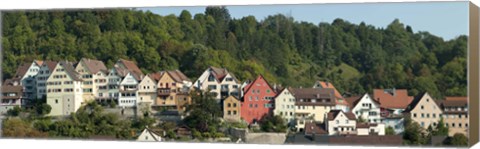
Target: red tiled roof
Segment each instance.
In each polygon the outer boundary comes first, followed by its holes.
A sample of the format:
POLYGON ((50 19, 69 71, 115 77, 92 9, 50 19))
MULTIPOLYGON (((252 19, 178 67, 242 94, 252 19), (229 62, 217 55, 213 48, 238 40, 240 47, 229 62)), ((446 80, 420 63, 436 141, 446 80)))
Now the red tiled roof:
POLYGON ((328 134, 328 133, 325 129, 320 126, 320 124, 316 124, 315 122, 306 122, 305 125, 305 133, 306 135, 317 134, 328 134))
POLYGON ((346 102, 348 103, 350 108, 353 108, 358 102, 362 97, 363 96, 352 96, 354 97, 349 97, 345 98, 346 102))
POLYGON ((155 72, 157 73, 152 73, 148 74, 150 78, 158 82, 160 79, 162 75, 162 72, 155 72))
POLYGON ((390 90, 378 89, 374 89, 373 94, 373 98, 380 103, 380 107, 384 108, 405 109, 412 101, 413 99, 410 95, 409 97, 406 89, 396 89, 390 90))
POLYGON ((48 68, 51 73, 53 71, 57 64, 57 63, 58 62, 54 61, 46 60, 48 61, 44 61, 43 64, 45 64, 48 68))
POLYGON ((21 78, 14 78, 10 79, 6 79, 3 83, 3 86, 8 86, 6 85, 15 86, 20 86, 21 80, 21 78))
POLYGON ((123 69, 127 69, 128 71, 133 73, 134 77, 138 80, 140 80, 142 75, 144 75, 142 71, 140 69, 135 63, 135 62, 123 59, 121 59, 116 62, 119 63, 124 64, 122 65, 126 67, 123 69))
POLYGON ((1 85, 1 90, 2 94, 0 95, 1 97, 0 99, 18 99, 22 97, 23 91, 23 87, 21 86, 16 86, 6 85, 8 86, 3 85, 2 87, 1 85), (5 93, 16 93, 17 96, 5 96, 4 98, 3 94, 5 93))
POLYGON ((73 78, 71 79, 78 81, 82 81, 82 79, 80 77, 78 72, 76 72, 73 65, 75 65, 71 62, 65 61, 61 61, 60 60, 59 65, 62 65, 69 76, 73 78))

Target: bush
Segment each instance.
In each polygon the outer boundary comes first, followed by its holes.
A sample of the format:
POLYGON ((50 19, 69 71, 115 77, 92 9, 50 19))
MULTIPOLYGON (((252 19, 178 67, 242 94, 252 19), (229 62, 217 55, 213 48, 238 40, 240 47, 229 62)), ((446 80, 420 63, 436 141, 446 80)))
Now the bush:
POLYGON ((18 116, 22 110, 19 106, 15 106, 14 108, 8 110, 7 113, 8 116, 18 116))
POLYGON ((211 138, 211 136, 212 138, 211 133, 207 132, 205 132, 202 134, 204 138, 211 138))
POLYGON ((217 133, 214 133, 213 137, 216 138, 226 137, 225 136, 225 134, 220 132, 215 132, 217 133))
POLYGON ((109 105, 111 109, 112 108, 115 108, 116 107, 116 103, 114 101, 110 101, 109 105))
POLYGON ((203 138, 202 133, 196 130, 192 130, 192 134, 195 139, 197 139, 202 140, 203 138))
POLYGON ((36 110, 37 114, 42 116, 46 115, 50 113, 52 108, 51 107, 51 106, 45 103, 42 104, 36 107, 36 110))

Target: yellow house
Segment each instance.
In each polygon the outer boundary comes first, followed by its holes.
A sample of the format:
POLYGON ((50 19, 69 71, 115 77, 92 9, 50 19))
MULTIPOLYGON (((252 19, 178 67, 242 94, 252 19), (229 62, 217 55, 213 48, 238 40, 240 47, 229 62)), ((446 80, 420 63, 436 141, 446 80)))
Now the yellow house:
POLYGON ((295 110, 294 108, 296 122, 296 126, 297 130, 303 130, 306 122, 311 122, 313 121, 319 123, 323 123, 326 117, 327 113, 331 110, 335 108, 335 104, 336 100, 333 89, 327 88, 291 88, 291 92, 295 98, 295 110))
POLYGON ((240 121, 241 117, 240 115, 241 109, 241 101, 234 96, 230 96, 223 100, 223 118, 227 121, 240 121))
POLYGON ((447 135, 452 136, 456 134, 456 133, 460 133, 465 135, 468 136, 468 128, 469 124, 468 115, 468 102, 467 97, 446 97, 446 99, 438 102, 439 107, 442 109, 443 113, 443 119, 446 126, 449 127, 449 134, 447 135))
POLYGON ((186 77, 183 73, 178 70, 174 70, 172 71, 163 71, 153 74, 152 78, 158 78, 157 85, 157 97, 155 101, 153 106, 157 108, 174 109, 181 111, 185 111, 185 105, 190 103, 189 90, 192 84, 189 78, 186 77))
POLYGON ((86 101, 90 101, 95 99, 95 97, 99 97, 99 89, 105 90, 107 90, 102 88, 107 86, 106 85, 107 81, 106 77, 106 73, 107 69, 103 62, 101 61, 86 58, 82 58, 75 68, 75 72, 76 71, 80 74, 83 81, 83 99, 86 101), (102 72, 99 71, 104 71, 102 72))

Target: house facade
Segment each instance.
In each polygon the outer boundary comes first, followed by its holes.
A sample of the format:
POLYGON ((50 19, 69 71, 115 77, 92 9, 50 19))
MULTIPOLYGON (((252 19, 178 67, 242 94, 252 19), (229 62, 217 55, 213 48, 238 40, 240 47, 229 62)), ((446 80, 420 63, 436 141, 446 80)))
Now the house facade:
POLYGON ((467 97, 446 97, 445 100, 437 102, 440 108, 442 109, 443 113, 443 119, 446 126, 449 127, 449 134, 447 135, 452 136, 456 134, 456 133, 460 133, 466 135, 468 138, 468 128, 469 124, 468 115, 468 102, 467 97))
POLYGON ((335 101, 336 99, 334 94, 334 90, 329 88, 324 89, 322 88, 291 88, 291 92, 292 92, 295 98, 295 109, 296 127, 298 131, 302 131, 306 124, 304 123, 312 121, 319 123, 323 123, 328 112, 335 108, 335 101))
POLYGON ((139 81, 135 78, 133 73, 127 73, 127 74, 120 83, 119 92, 120 92, 118 101, 118 105, 121 107, 135 107, 137 103, 138 85, 139 81))
POLYGON ((440 119, 442 115, 442 113, 441 109, 437 104, 435 100, 427 93, 426 92, 424 93, 418 94, 412 101, 412 102, 407 108, 404 112, 415 122, 416 122, 425 129, 428 129, 429 126, 435 128, 440 119))
POLYGON ((295 98, 292 93, 288 88, 283 88, 285 89, 280 90, 275 98, 274 102, 275 104, 274 115, 278 115, 282 117, 285 121, 285 122, 289 124, 293 124, 295 121, 295 98))
POLYGON ((357 128, 356 130, 357 125, 355 116, 353 113, 349 112, 344 112, 341 110, 331 110, 327 115, 325 124, 329 135, 352 135, 357 134, 357 128))
POLYGON ((76 112, 84 101, 83 98, 83 93, 82 80, 80 75, 74 70, 73 63, 65 61, 60 61, 55 68, 51 74, 47 81, 47 103, 52 107, 51 111, 49 115, 52 116, 68 115, 73 112, 76 112))
POLYGON ((206 70, 205 70, 199 78, 194 82, 192 87, 200 89, 205 91, 208 90, 213 94, 215 98, 219 101, 228 97, 229 96, 235 96, 236 98, 240 98, 241 87, 240 81, 238 81, 232 73, 228 72, 228 70, 224 68, 219 68, 211 66, 206 70))
POLYGON ((46 83, 47 81, 57 64, 57 62, 53 61, 44 61, 40 67, 39 73, 37 74, 36 81, 36 87, 37 91, 36 96, 37 94, 37 99, 46 98, 47 89, 46 88, 46 83))
POLYGON ((150 111, 150 108, 154 101, 157 97, 157 90, 156 81, 153 79, 148 75, 144 77, 143 76, 142 80, 138 85, 138 96, 137 102, 138 100, 137 109, 143 110, 143 112, 150 111), (148 108, 146 109, 140 109, 142 108, 148 108))
POLYGON ((158 78, 157 85, 157 97, 153 105, 158 108, 174 109, 180 111, 184 111, 187 104, 191 103, 191 99, 189 96, 189 90, 192 84, 189 78, 184 75, 181 71, 177 70, 170 71, 164 71, 156 73, 153 78, 158 78), (161 77, 154 77, 159 76, 161 77))
POLYGON ((118 102, 118 99, 120 95, 120 89, 119 91, 120 84, 123 78, 123 75, 120 74, 126 71, 121 71, 125 69, 122 69, 114 66, 114 67, 109 70, 107 77, 107 99, 113 101, 118 102))
POLYGON ((241 101, 237 98, 234 96, 230 96, 223 100, 223 117, 226 121, 230 121, 239 122, 241 119, 241 101))
POLYGON ((274 90, 261 74, 252 82, 246 86, 245 85, 244 91, 243 102, 241 106, 241 116, 246 122, 250 124, 258 122, 263 117, 269 114, 272 114, 274 107, 274 98, 276 94, 274 90))
POLYGON ((2 92, 0 99, 0 114, 6 114, 8 110, 12 109, 17 106, 20 107, 22 107, 22 101, 24 100, 23 93, 24 95, 23 88, 23 87, 19 85, 21 83, 17 81, 16 83, 12 84, 3 84, 1 87, 1 94, 2 92))
MULTIPOLYGON (((91 101, 95 99, 95 98, 100 96, 99 95, 100 90, 105 91, 106 83, 107 83, 106 74, 107 69, 103 62, 101 61, 86 58, 82 58, 77 65, 75 69, 75 71, 76 71, 80 74, 83 81, 83 99, 86 101, 91 101)), ((102 95, 103 98, 103 92, 101 95, 102 95)))
POLYGON ((342 110, 345 112, 346 112, 350 111, 350 107, 349 104, 342 95, 335 87, 332 83, 324 81, 316 81, 313 87, 314 88, 322 88, 324 89, 329 88, 334 90, 334 94, 336 98, 335 103, 336 104, 334 109, 337 109, 342 110))
POLYGON ((352 98, 348 99, 347 100, 351 106, 351 112, 355 114, 356 118, 358 119, 363 118, 366 122, 371 123, 379 123, 381 122, 380 109, 380 105, 377 101, 372 98, 367 94, 365 94, 359 98, 357 97, 352 98))

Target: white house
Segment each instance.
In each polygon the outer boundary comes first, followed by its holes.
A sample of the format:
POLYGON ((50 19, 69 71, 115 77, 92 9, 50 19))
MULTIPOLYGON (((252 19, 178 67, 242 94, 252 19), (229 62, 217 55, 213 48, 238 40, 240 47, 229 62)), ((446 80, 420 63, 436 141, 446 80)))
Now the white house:
POLYGON ((356 118, 360 119, 360 117, 370 123, 379 123, 381 122, 380 109, 380 105, 377 101, 372 99, 368 94, 364 94, 363 96, 359 97, 347 98, 347 100, 351 106, 351 112, 355 114, 356 118))
POLYGON ((210 92, 214 94, 217 100, 220 101, 220 99, 224 99, 229 96, 231 95, 237 98, 241 97, 240 96, 240 88, 241 84, 240 83, 235 77, 232 73, 228 72, 227 69, 210 66, 206 71, 204 71, 202 75, 194 82, 193 87, 198 88, 202 90, 210 90, 210 92))
POLYGON ((295 122, 295 98, 288 88, 285 88, 279 92, 275 98, 275 104, 274 115, 278 115, 284 118, 286 122, 290 124, 291 123, 295 122))
POLYGON ((101 61, 86 58, 82 58, 75 68, 76 71, 80 74, 83 81, 83 96, 84 100, 89 101, 93 100, 99 95, 98 93, 101 85, 102 86, 102 90, 102 91, 107 90, 103 88, 104 87, 106 86, 106 75, 105 71, 107 71, 107 69, 103 62, 101 61))
POLYGON ((354 114, 350 112, 344 112, 341 110, 331 110, 327 115, 325 123, 329 135, 338 135, 355 134, 357 133, 356 128, 357 124, 356 123, 356 119, 354 114))
POLYGON ((137 139, 137 141, 148 142, 158 142, 162 141, 162 139, 161 135, 156 132, 153 131, 147 127, 147 128, 144 129, 137 139))
POLYGON ((119 74, 123 72, 118 70, 124 70, 117 67, 113 67, 113 68, 109 70, 107 77, 107 97, 109 100, 118 101, 119 93, 120 82, 122 81, 123 76, 119 74))
POLYGON ((357 131, 357 135, 378 135, 382 136, 385 135, 385 124, 379 123, 357 123, 357 127, 356 125, 357 131))
POLYGON ((36 94, 38 99, 45 98, 46 98, 46 92, 47 94, 46 85, 47 81, 57 64, 57 62, 53 61, 44 61, 40 67, 39 73, 37 74, 36 81, 36 86, 37 92, 36 94))
POLYGON ((121 107, 132 107, 136 106, 137 102, 138 87, 137 87, 139 82, 133 75, 132 73, 127 73, 127 75, 125 76, 120 84, 119 93, 120 91, 120 93, 118 101, 118 105, 121 107))
POLYGON ((54 116, 64 115, 68 115, 71 113, 76 112, 84 101, 83 100, 82 80, 79 74, 74 70, 73 63, 65 61, 60 61, 57 65, 54 70, 51 74, 47 81, 47 103, 52 107, 51 111, 49 115, 54 116))

